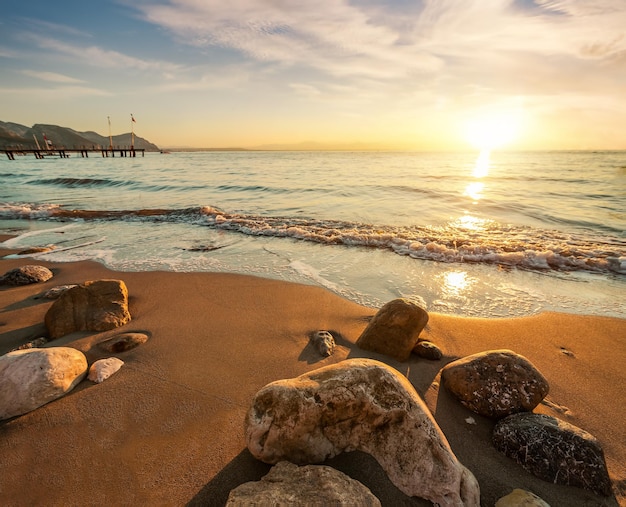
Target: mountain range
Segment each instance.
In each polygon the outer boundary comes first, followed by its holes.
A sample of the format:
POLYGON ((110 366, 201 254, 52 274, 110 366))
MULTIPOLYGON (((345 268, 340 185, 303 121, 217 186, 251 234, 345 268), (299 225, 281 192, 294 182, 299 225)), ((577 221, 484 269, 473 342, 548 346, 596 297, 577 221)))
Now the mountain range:
MULTIPOLYGON (((51 141, 53 147, 71 149, 108 147, 110 143, 109 138, 92 131, 84 132, 79 132, 70 128, 45 124, 36 124, 31 127, 24 126, 16 123, 0 121, 0 149, 37 149, 37 142, 41 148, 45 148, 45 139, 51 141)), ((125 148, 131 146, 131 132, 112 136, 112 143, 114 148, 125 148)), ((149 151, 160 151, 159 147, 143 138, 135 135, 134 140, 134 148, 149 151)))

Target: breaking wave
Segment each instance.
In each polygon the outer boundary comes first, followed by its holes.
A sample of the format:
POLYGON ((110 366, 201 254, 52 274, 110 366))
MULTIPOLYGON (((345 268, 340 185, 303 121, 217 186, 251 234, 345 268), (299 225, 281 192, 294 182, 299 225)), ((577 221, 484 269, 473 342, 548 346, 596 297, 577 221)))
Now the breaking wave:
POLYGON ((491 220, 465 221, 459 220, 440 226, 402 226, 378 225, 348 221, 268 216, 225 212, 211 206, 175 209, 162 208, 133 210, 99 210, 67 209, 57 205, 0 204, 0 218, 67 220, 110 220, 188 223, 246 235, 293 239, 321 244, 380 249, 417 259, 449 263, 478 263, 537 271, 582 271, 625 275, 626 271, 626 241, 616 236, 595 236, 570 234, 552 230, 503 224, 491 220))

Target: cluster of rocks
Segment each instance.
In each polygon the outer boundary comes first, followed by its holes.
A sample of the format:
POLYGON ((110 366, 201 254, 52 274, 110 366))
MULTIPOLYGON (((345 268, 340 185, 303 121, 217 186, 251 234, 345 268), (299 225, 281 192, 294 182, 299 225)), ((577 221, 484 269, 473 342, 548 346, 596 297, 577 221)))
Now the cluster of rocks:
MULTIPOLYGON (((77 331, 90 331, 99 332, 114 329, 129 322, 131 318, 128 307, 128 289, 122 280, 98 280, 76 285, 57 286, 45 292, 42 297, 55 300, 43 318, 49 335, 35 339, 0 357, 0 420, 22 415, 61 397, 76 387, 85 377, 96 383, 100 383, 118 371, 124 363, 119 358, 113 357, 98 360, 89 366, 86 356, 79 350, 69 347, 46 346, 51 341, 77 331)), ((11 270, 0 277, 0 284, 16 286, 45 282, 53 278, 53 273, 43 266, 27 265, 11 270)), ((147 340, 147 336, 142 333, 124 333, 98 344, 102 350, 117 353, 131 349, 147 340)))
MULTIPOLYGON (((383 363, 369 359, 352 359, 319 369, 294 379, 280 380, 267 385, 256 394, 245 421, 247 446, 252 455, 264 462, 277 465, 261 482, 244 484, 230 493, 228 506, 254 503, 269 496, 277 501, 298 498, 298 485, 289 488, 288 481, 275 478, 286 473, 285 461, 307 468, 347 451, 360 450, 373 455, 398 489, 410 496, 422 497, 442 506, 480 505, 479 486, 472 473, 458 461, 430 412, 407 379, 383 363)), ((595 438, 581 429, 552 417, 532 412, 550 391, 548 381, 528 359, 510 350, 492 350, 459 359, 444 366, 440 371, 442 384, 460 403, 475 413, 497 421, 493 431, 493 442, 496 449, 514 460, 535 476, 553 483, 581 487, 606 496, 611 495, 611 485, 602 449, 595 438)), ((398 299, 386 304, 372 319, 356 342, 360 348, 389 356, 399 361, 406 361, 413 352, 434 361, 442 357, 439 347, 418 337, 428 322, 428 313, 410 300, 398 299)), ((548 505, 530 492, 516 490, 499 501, 497 505, 548 505)), ((331 355, 335 346, 332 334, 326 330, 312 334, 312 341, 322 356, 331 355)), ((368 490, 361 495, 363 505, 372 505, 368 490)), ((348 505, 331 496, 328 500, 338 505, 348 505)))

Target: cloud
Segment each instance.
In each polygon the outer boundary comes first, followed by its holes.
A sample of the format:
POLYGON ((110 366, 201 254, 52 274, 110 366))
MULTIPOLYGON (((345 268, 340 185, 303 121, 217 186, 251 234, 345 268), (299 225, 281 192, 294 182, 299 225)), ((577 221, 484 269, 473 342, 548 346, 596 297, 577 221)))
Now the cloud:
POLYGON ((21 73, 28 76, 36 78, 41 80, 53 82, 58 83, 83 83, 84 81, 57 73, 41 71, 27 70, 22 70, 21 73))
POLYGON ((108 50, 94 45, 86 47, 83 45, 73 45, 56 39, 37 36, 33 37, 39 47, 49 52, 55 52, 70 57, 75 61, 92 66, 110 68, 132 69, 143 71, 156 71, 164 73, 170 73, 178 71, 180 66, 171 62, 138 58, 121 53, 117 51, 108 50))

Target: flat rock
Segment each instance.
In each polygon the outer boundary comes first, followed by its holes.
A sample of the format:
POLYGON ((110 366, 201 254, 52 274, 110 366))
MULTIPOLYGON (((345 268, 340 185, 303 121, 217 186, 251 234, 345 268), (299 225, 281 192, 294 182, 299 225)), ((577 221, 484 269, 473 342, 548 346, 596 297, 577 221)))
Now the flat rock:
POLYGON ((259 481, 245 483, 232 490, 225 507, 273 506, 307 507, 314 506, 376 507, 381 505, 379 500, 375 497, 367 487, 332 467, 317 465, 298 466, 289 462, 283 461, 275 465, 266 476, 259 481))
POLYGON ((501 418, 516 413, 533 410, 549 392, 549 386, 547 380, 526 358, 509 350, 495 350, 472 355, 450 363, 442 369, 442 383, 464 406, 481 415, 494 418, 501 418))
POLYGON ((83 353, 75 349, 67 347, 54 347, 50 348, 35 348, 10 352, 0 357, 0 420, 6 419, 24 414, 61 397, 73 389, 87 375, 87 360, 83 353))
POLYGON ((97 344, 99 348, 104 351, 114 353, 121 353, 133 349, 146 342, 149 338, 147 334, 138 332, 130 332, 126 333, 121 333, 113 337, 97 344))
POLYGON ((46 267, 38 265, 25 265, 20 267, 12 269, 0 277, 0 284, 15 286, 19 286, 45 282, 53 277, 53 273, 46 267))
POLYGON ((128 291, 124 282, 120 280, 100 280, 86 282, 64 292, 52 305, 45 316, 45 323, 52 340, 77 331, 104 331, 116 328, 129 322, 131 318, 128 308, 128 291))
POLYGON ((43 293, 40 297, 53 300, 58 299, 62 294, 68 290, 77 286, 77 284, 68 284, 66 285, 61 285, 53 287, 43 293))
POLYGON ((597 494, 608 496, 612 494, 611 485, 602 448, 593 436, 582 429, 553 417, 541 414, 519 413, 508 417, 498 422, 493 430, 493 441, 496 449, 514 460, 530 473, 542 479, 553 483, 579 487, 590 490, 597 494))
POLYGON ((511 493, 500 499, 496 502, 495 507, 550 507, 550 505, 536 495, 528 491, 520 489, 514 489, 511 493))
POLYGON ((118 371, 123 366, 124 362, 116 357, 111 357, 103 359, 94 362, 89 369, 88 376, 89 380, 95 383, 100 383, 107 379, 118 371))
POLYGON ((386 303, 374 316, 356 342, 361 349, 379 353, 392 357, 400 361, 406 361, 409 357, 418 340, 419 335, 428 322, 428 313, 418 305, 407 299, 399 298, 386 303))
POLYGON ((256 394, 245 421, 245 431, 248 450, 259 460, 272 464, 285 460, 300 464, 320 463, 343 452, 360 450, 370 454, 377 460, 395 486, 408 496, 419 496, 442 506, 478 506, 480 498, 479 486, 473 475, 457 459, 428 409, 408 380, 397 371, 383 363, 369 359, 352 359, 321 368, 293 379, 277 381, 267 385, 256 394))
POLYGON ((413 350, 414 353, 420 357, 431 360, 437 360, 441 359, 443 355, 441 349, 435 344, 429 341, 418 341, 413 350))

